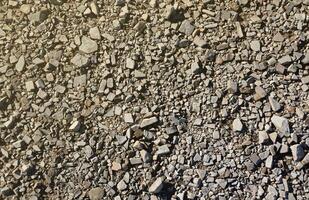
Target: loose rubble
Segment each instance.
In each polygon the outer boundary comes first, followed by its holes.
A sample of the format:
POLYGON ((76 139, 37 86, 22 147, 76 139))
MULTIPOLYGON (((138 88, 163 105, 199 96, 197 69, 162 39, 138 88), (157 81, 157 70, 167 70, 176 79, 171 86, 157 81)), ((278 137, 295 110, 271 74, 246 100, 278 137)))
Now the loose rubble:
POLYGON ((285 0, 255 1, 244 0, 224 1, 213 0, 193 1, 123 0, 105 1, 99 0, 77 1, 54 0, 0 1, 0 195, 0 199, 88 199, 92 200, 111 199, 141 199, 145 200, 226 199, 309 199, 308 175, 309 165, 309 86, 309 0, 289 1, 285 0))

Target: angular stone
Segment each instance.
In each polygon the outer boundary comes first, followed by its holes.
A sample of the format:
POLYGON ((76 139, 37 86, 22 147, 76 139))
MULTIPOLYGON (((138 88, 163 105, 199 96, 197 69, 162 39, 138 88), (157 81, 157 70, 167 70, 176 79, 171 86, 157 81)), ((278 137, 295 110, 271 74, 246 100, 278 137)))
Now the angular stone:
POLYGON ((273 165, 273 156, 268 156, 265 162, 265 167, 271 169, 272 169, 273 165))
POLYGON ((147 163, 151 161, 151 154, 145 150, 141 150, 140 153, 141 157, 143 161, 143 162, 147 163))
POLYGON ((292 62, 292 58, 288 55, 286 55, 284 56, 279 59, 278 58, 278 62, 283 65, 284 65, 288 64, 292 62))
POLYGON ((238 131, 239 132, 243 130, 243 125, 240 119, 238 118, 237 118, 233 121, 232 128, 233 126, 233 131, 238 131))
POLYGON ((205 40, 198 36, 195 36, 193 42, 194 44, 200 47, 204 47, 208 44, 207 43, 205 40))
POLYGON ((41 23, 47 19, 49 14, 49 11, 47 10, 40 10, 42 11, 38 11, 32 14, 30 14, 29 13, 28 18, 32 24, 37 25, 41 23))
POLYGON ((78 53, 71 59, 71 63, 80 68, 83 67, 89 66, 87 65, 91 62, 89 62, 89 58, 84 55, 78 53))
POLYGON ((81 75, 76 77, 74 77, 73 85, 75 88, 79 86, 85 86, 87 82, 87 78, 86 74, 81 75))
POLYGON ((305 155, 304 149, 303 148, 301 144, 294 144, 296 145, 292 145, 290 148, 292 153, 293 159, 295 161, 300 161, 305 155))
POLYGON ((169 154, 170 153, 170 149, 169 149, 168 145, 161 145, 163 146, 158 146, 158 149, 156 153, 158 155, 162 155, 169 154))
POLYGON ((227 82, 227 88, 230 93, 234 94, 238 92, 238 87, 237 82, 230 80, 227 82))
POLYGON ((305 76, 301 78, 302 83, 304 84, 308 84, 309 82, 309 76, 305 76))
POLYGON ((103 199, 104 196, 105 198, 105 192, 103 188, 97 187, 96 188, 92 188, 88 193, 89 199, 92 200, 99 200, 103 199))
POLYGON ((201 67, 200 67, 198 62, 193 62, 191 65, 191 71, 192 75, 193 75, 201 73, 202 70, 201 67))
POLYGON ((89 32, 90 38, 97 40, 101 40, 101 36, 100 31, 98 27, 93 27, 89 29, 89 32))
POLYGON ((156 194, 160 192, 163 188, 163 181, 164 181, 162 177, 158 178, 152 183, 152 184, 149 188, 149 192, 152 193, 156 194))
POLYGON ((193 25, 192 26, 189 20, 184 20, 181 24, 179 28, 179 31, 189 36, 192 34, 195 28, 193 25))
POLYGON ((74 121, 69 128, 70 131, 78 132, 80 129, 81 125, 80 121, 74 121))
POLYGON ((34 81, 27 81, 25 84, 26 90, 29 92, 33 91, 34 89, 35 91, 35 86, 33 82, 34 81))
POLYGON ((134 123, 134 121, 133 117, 131 113, 125 113, 123 119, 124 117, 124 121, 127 123, 134 123))
POLYGON ((129 58, 127 58, 126 61, 126 68, 130 69, 134 69, 135 67, 135 61, 133 59, 129 58))
POLYGON ((137 78, 142 79, 140 78, 145 78, 146 76, 144 73, 138 70, 135 70, 134 73, 134 77, 137 78))
POLYGON ((250 156, 250 160, 256 165, 259 165, 261 162, 262 161, 260 157, 255 153, 250 156))
POLYGON ((300 61, 304 64, 309 64, 309 50, 305 55, 303 59, 300 61))
POLYGON ((260 86, 256 86, 255 89, 254 99, 257 101, 262 99, 266 97, 267 95, 266 91, 261 87, 260 86))
POLYGON ((281 107, 280 103, 273 98, 274 97, 269 96, 269 102, 273 111, 277 112, 278 111, 282 108, 281 107))
POLYGON ((120 171, 122 168, 120 163, 118 162, 114 162, 116 161, 112 162, 111 170, 112 169, 114 171, 120 171))
POLYGON ((263 144, 267 142, 269 139, 269 137, 266 131, 259 131, 259 136, 258 134, 259 138, 259 144, 263 144))
POLYGON ((275 115, 273 115, 271 119, 271 121, 274 125, 281 133, 285 134, 289 134, 290 132, 289 123, 287 119, 286 118, 275 115))
POLYGON ((140 122, 140 127, 143 128, 150 126, 158 122, 158 118, 154 116, 154 117, 143 119, 141 123, 140 122))
POLYGON ((122 191, 127 189, 127 185, 122 179, 117 185, 117 187, 118 191, 122 191))
POLYGON ((283 42, 284 40, 284 39, 283 35, 279 32, 278 33, 274 35, 273 40, 273 41, 278 42, 283 42))
POLYGON ((80 51, 87 54, 93 53, 97 51, 98 50, 98 46, 96 42, 93 40, 85 36, 83 36, 82 39, 82 43, 80 47, 79 48, 80 51))
POLYGON ((20 11, 24 13, 25 14, 29 14, 31 11, 31 4, 24 4, 20 6, 20 11))

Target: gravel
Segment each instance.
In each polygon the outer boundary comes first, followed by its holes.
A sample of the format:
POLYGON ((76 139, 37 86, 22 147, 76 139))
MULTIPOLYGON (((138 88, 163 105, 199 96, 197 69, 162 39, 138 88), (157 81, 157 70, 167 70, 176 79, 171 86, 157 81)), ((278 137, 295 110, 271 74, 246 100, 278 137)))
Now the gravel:
POLYGON ((309 0, 296 0, 250 1, 246 0, 228 1, 207 0, 201 1, 160 1, 156 0, 142 1, 117 0, 113 1, 9 0, 0 3, 0 199, 103 199, 128 200, 187 199, 309 199, 308 181, 309 153, 309 108, 308 104, 309 78, 309 34, 308 30, 309 0))

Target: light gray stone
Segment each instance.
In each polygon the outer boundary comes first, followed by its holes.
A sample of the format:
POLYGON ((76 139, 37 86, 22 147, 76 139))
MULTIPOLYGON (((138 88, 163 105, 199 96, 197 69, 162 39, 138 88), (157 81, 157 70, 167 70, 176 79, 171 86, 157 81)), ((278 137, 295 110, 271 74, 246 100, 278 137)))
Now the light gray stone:
POLYGON ((281 108, 281 107, 280 103, 273 98, 274 97, 269 96, 269 100, 272 110, 276 112, 280 110, 281 108))
POLYGON ((238 118, 237 118, 233 121, 232 128, 233 126, 233 131, 238 131, 239 132, 243 130, 243 125, 240 119, 238 118))
POLYGON ((102 200, 105 195, 104 189, 99 187, 95 187, 97 188, 92 188, 88 193, 88 195, 90 200, 102 200))
POLYGON ((303 148, 301 144, 294 144, 296 145, 292 145, 290 148, 292 153, 293 159, 295 161, 300 161, 305 155, 304 149, 303 148))
POLYGON ((169 154, 170 153, 170 149, 169 149, 168 145, 161 145, 163 146, 158 146, 158 149, 156 153, 158 155, 162 155, 169 154))
POLYGON ((16 64, 15 68, 18 72, 22 72, 24 70, 25 64, 25 59, 23 55, 21 56, 20 56, 17 63, 16 64))
POLYGON ((85 36, 82 37, 82 42, 80 47, 79 48, 80 51, 87 54, 93 53, 97 51, 98 50, 98 46, 96 42, 93 40, 85 36))
POLYGON ((192 34, 195 28, 190 22, 189 20, 184 20, 181 24, 179 28, 179 31, 189 36, 192 34))
POLYGON ((154 117, 143 119, 141 123, 140 122, 140 127, 143 128, 150 126, 158 122, 158 118, 154 116, 154 117))
POLYGON ((163 183, 164 179, 161 177, 159 178, 157 178, 152 184, 149 188, 149 192, 152 193, 156 194, 160 192, 163 188, 163 183))
POLYGON ((130 69, 134 69, 135 67, 135 61, 133 59, 129 58, 127 58, 126 61, 126 68, 130 69))
POLYGON ((273 115, 271 119, 271 121, 274 125, 281 133, 285 134, 289 134, 290 132, 289 123, 287 119, 286 118, 275 115, 273 115))
POLYGON ((90 62, 89 63, 89 58, 86 56, 78 53, 71 59, 71 63, 78 67, 84 67, 88 66, 90 62))
POLYGON ((253 40, 250 44, 250 46, 252 50, 257 52, 261 50, 261 45, 259 40, 253 40))
POLYGON ((98 27, 93 27, 89 29, 89 34, 91 39, 100 40, 101 40, 101 36, 100 31, 98 27))

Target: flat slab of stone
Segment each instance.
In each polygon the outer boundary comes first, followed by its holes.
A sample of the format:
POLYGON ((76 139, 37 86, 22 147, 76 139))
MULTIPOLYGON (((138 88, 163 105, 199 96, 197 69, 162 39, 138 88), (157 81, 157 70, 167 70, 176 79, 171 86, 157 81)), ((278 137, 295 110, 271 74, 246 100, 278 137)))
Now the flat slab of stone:
POLYGON ((154 116, 154 117, 143 119, 141 123, 140 122, 140 126, 141 128, 145 128, 152 125, 156 124, 158 122, 158 118, 154 116))

